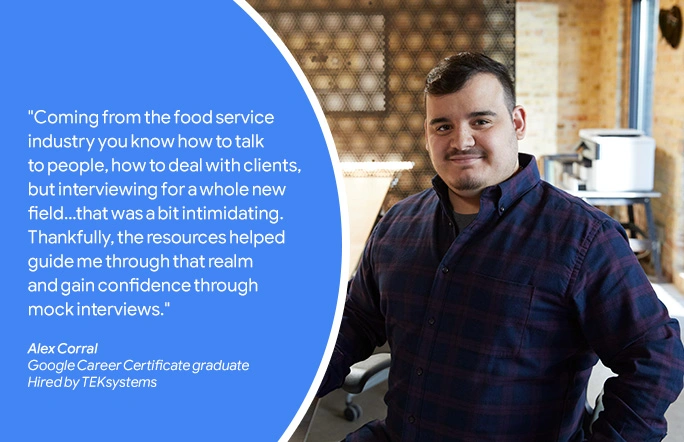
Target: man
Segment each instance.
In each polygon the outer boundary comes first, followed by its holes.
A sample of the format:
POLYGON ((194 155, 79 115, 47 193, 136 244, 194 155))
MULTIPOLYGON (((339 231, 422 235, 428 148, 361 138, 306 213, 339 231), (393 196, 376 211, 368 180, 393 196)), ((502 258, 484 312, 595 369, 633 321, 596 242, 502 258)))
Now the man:
POLYGON ((633 253, 620 224, 596 209, 540 180, 534 157, 518 153, 517 141, 524 137, 527 122, 524 108, 515 105, 514 87, 504 66, 480 54, 462 53, 442 61, 427 77, 425 91, 426 116, 425 127, 426 147, 437 173, 432 188, 403 200, 387 212, 370 237, 357 273, 351 281, 338 341, 319 396, 340 386, 353 363, 364 359, 387 340, 392 352, 386 419, 370 423, 348 436, 346 440, 441 441, 634 441, 661 440, 666 433, 665 411, 682 390, 684 356, 678 323, 668 316, 633 253), (618 376, 605 381, 602 411, 588 435, 582 429, 588 378, 599 357, 618 376))

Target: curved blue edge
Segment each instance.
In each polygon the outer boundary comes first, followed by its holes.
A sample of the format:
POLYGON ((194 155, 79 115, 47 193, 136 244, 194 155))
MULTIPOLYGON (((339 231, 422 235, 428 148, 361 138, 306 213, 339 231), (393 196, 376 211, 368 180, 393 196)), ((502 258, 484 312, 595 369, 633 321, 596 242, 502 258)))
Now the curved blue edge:
POLYGON ((3 6, 0 11, 1 53, 5 70, 0 118, 4 159, 0 162, 4 199, 4 231, 1 257, 3 307, 0 311, 4 410, 0 427, 0 440, 40 441, 45 440, 279 440, 312 395, 329 351, 340 297, 344 221, 335 177, 339 177, 331 137, 308 85, 301 83, 288 59, 246 11, 245 4, 225 1, 143 3, 126 0, 113 2, 24 2, 3 6), (29 230, 113 234, 126 231, 147 238, 149 234, 236 233, 286 233, 284 245, 175 245, 139 244, 79 245, 31 244, 29 230), (255 163, 296 163, 296 172, 267 173, 223 172, 56 173, 51 176, 28 170, 28 161, 100 161, 111 169, 113 162, 218 162, 228 158, 255 163), (166 113, 205 114, 234 113, 272 113, 275 123, 265 126, 142 124, 85 126, 36 124, 30 110, 51 113, 166 113), (75 214, 77 208, 120 210, 134 209, 159 214, 171 208, 256 208, 278 210, 279 219, 246 221, 114 220, 30 220, 28 208, 62 208, 66 214, 75 214), (263 149, 103 149, 102 153, 77 149, 28 149, 29 133, 32 138, 63 137, 168 138, 262 137, 263 149), (280 186, 286 190, 283 196, 191 196, 83 197, 29 196, 29 186, 59 185, 99 186, 106 185, 180 186, 280 186), (55 256, 160 258, 165 257, 251 257, 254 268, 164 268, 158 269, 52 268, 29 272, 29 258, 55 256), (29 370, 29 360, 45 362, 125 362, 249 362, 249 370, 225 372, 168 372, 137 370, 73 370, 60 373, 29 370), (92 292, 77 283, 134 280, 256 282, 245 296, 230 292, 134 293, 92 292), (67 305, 158 306, 160 316, 57 317, 28 317, 28 305, 67 305), (38 343, 49 346, 64 343, 89 346, 99 344, 95 355, 29 354, 38 343), (76 387, 28 387, 29 379, 39 377, 82 382, 76 387), (60 292, 30 293, 29 281, 58 281, 60 292), (129 379, 155 379, 154 386, 131 388, 129 379), (108 381, 122 381, 127 387, 110 388, 108 381), (60 293, 65 281, 71 293, 60 293))

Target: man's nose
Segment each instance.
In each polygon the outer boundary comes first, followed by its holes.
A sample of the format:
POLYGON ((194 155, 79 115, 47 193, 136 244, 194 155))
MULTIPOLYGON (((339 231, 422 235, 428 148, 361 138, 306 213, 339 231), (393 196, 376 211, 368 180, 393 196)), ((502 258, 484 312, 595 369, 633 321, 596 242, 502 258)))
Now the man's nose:
POLYGON ((452 136, 450 140, 450 146, 451 148, 463 150, 471 148, 475 145, 475 141, 472 130, 469 126, 465 125, 452 132, 452 136))

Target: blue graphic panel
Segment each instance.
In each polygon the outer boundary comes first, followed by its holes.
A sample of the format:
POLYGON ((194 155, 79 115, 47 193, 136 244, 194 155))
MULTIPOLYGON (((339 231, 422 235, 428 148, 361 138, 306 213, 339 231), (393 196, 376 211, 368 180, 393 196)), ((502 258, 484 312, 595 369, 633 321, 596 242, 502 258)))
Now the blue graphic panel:
POLYGON ((328 344, 340 290, 342 227, 330 138, 319 109, 276 44, 246 11, 249 6, 226 1, 188 2, 119 2, 13 2, 3 5, 1 16, 3 75, 0 122, 4 158, 0 163, 4 199, 1 295, 3 410, 0 440, 28 441, 277 440, 286 430, 309 394, 328 344))

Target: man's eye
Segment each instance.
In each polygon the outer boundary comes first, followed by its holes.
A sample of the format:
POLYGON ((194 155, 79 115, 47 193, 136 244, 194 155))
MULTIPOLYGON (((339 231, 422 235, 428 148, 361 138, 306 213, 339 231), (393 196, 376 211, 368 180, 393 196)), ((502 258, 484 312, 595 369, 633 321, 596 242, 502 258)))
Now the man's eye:
POLYGON ((477 120, 473 123, 477 126, 481 126, 489 124, 489 121, 487 120, 477 120))
POLYGON ((452 128, 451 127, 450 125, 439 125, 441 126, 437 126, 435 130, 439 132, 440 131, 446 131, 452 128))

